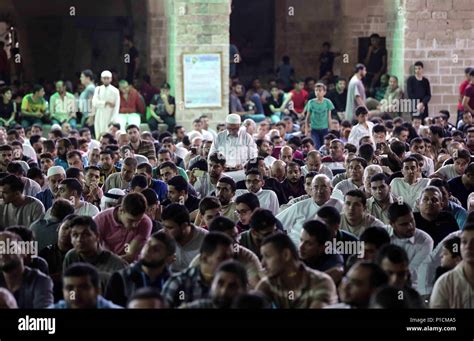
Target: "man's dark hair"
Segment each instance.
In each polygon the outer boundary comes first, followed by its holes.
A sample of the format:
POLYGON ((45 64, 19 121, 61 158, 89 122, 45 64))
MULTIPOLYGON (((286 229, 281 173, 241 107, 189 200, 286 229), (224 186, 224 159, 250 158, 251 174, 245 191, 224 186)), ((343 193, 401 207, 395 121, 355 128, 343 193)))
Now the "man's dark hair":
POLYGON ((66 170, 66 178, 72 178, 77 179, 79 180, 81 173, 82 173, 80 169, 75 167, 71 167, 66 170))
POLYGON ((388 177, 383 173, 378 173, 374 175, 370 178, 370 183, 378 181, 384 181, 385 184, 389 185, 390 183, 389 177, 388 177))
POLYGON ((231 238, 225 234, 221 232, 210 232, 205 236, 201 245, 200 252, 201 256, 204 254, 208 255, 212 255, 216 251, 219 246, 230 246, 234 243, 231 238))
POLYGON ((215 197, 209 196, 201 199, 199 203, 199 211, 201 215, 204 215, 207 210, 221 208, 221 205, 219 199, 215 197))
POLYGON ((381 124, 376 124, 373 128, 373 133, 386 133, 386 131, 387 131, 385 126, 381 124))
POLYGON ((145 197, 140 193, 130 193, 126 195, 125 195, 122 200, 121 207, 125 212, 135 217, 144 214, 147 208, 147 203, 145 197))
POLYGON ((60 198, 57 198, 53 203, 51 209, 51 216, 54 217, 60 221, 61 221, 67 216, 74 213, 75 209, 74 208, 70 202, 64 199, 60 198))
POLYGON ((393 152, 395 154, 400 157, 405 151, 406 153, 406 146, 405 142, 395 140, 390 144, 390 148, 393 152))
POLYGON ((414 63, 414 66, 421 66, 419 67, 424 68, 424 66, 422 62, 420 61, 418 61, 414 63))
POLYGON ((42 138, 42 136, 40 135, 32 135, 29 140, 31 145, 35 145, 33 144, 40 142, 42 138))
POLYGON ((227 184, 231 186, 231 191, 234 192, 236 191, 236 184, 234 180, 230 177, 222 177, 217 181, 220 182, 227 184))
MULTIPOLYGON (((367 143, 360 145, 358 152, 359 156, 365 161, 366 166, 363 167, 366 168, 367 164, 367 163, 371 161, 374 155, 374 151, 375 152, 373 147, 372 144, 367 143)), ((354 158, 357 159, 359 158, 354 158)), ((353 161, 352 159, 351 162, 353 161)))
POLYGON ((388 216, 390 223, 396 222, 396 220, 400 217, 410 214, 412 211, 411 207, 408 204, 395 202, 390 205, 388 209, 388 216))
POLYGON ((15 139, 18 140, 20 136, 18 131, 14 129, 10 129, 7 131, 7 135, 15 135, 15 139))
POLYGON ((359 63, 357 64, 356 65, 354 71, 354 73, 356 73, 364 69, 365 69, 365 65, 360 63, 359 63))
POLYGON ((73 263, 64 271, 63 278, 70 277, 85 277, 85 276, 89 277, 90 281, 94 288, 99 289, 99 274, 97 269, 93 266, 87 263, 73 263))
POLYGON ((388 244, 381 247, 378 251, 375 258, 375 263, 381 266, 383 260, 386 258, 391 262, 395 264, 399 264, 404 263, 409 264, 408 256, 405 250, 401 247, 397 245, 392 244, 388 244))
POLYGON ((464 173, 466 175, 474 175, 474 162, 471 162, 466 169, 464 173))
POLYGON ((317 215, 320 218, 327 220, 328 224, 331 225, 339 225, 341 220, 340 212, 334 207, 332 206, 323 206, 318 210, 317 215))
POLYGON ((439 136, 440 138, 444 137, 444 135, 443 128, 438 126, 432 125, 429 128, 432 136, 435 135, 439 136))
POLYGON ((177 173, 178 173, 178 169, 176 165, 172 162, 170 161, 169 161, 162 163, 159 167, 158 166, 159 170, 161 170, 168 167, 170 168, 177 173))
POLYGON ((391 240, 389 235, 386 229, 381 227, 373 226, 374 227, 369 227, 365 230, 364 230, 360 236, 360 241, 361 241, 375 245, 377 249, 386 244, 389 244, 391 240))
POLYGON ((234 229, 235 225, 235 223, 230 219, 224 216, 218 216, 213 219, 210 223, 208 227, 209 232, 218 231, 216 232, 221 232, 225 233, 227 231, 234 229))
POLYGON ((310 220, 303 224, 303 228, 306 232, 318 242, 318 244, 323 245, 328 241, 330 241, 333 237, 333 235, 331 229, 324 223, 320 221, 316 220, 310 220))
POLYGON ((181 175, 177 175, 169 180, 168 182, 168 186, 172 186, 179 192, 183 191, 186 193, 188 193, 188 184, 186 180, 181 175))
POLYGON ((137 125, 133 124, 129 124, 126 128, 127 134, 129 130, 132 129, 138 129, 136 130, 140 131, 140 129, 137 125))
POLYGON ((10 185, 9 186, 11 191, 23 193, 25 185, 21 179, 15 175, 7 175, 7 176, 0 179, 0 186, 10 185))
POLYGON ((308 137, 304 138, 301 142, 302 146, 303 145, 307 143, 312 144, 310 145, 315 146, 315 144, 312 138, 311 137, 308 137))
POLYGON ((246 205, 250 208, 251 211, 254 211, 255 209, 260 207, 260 203, 257 196, 255 194, 251 193, 245 193, 236 197, 235 201, 236 205, 242 203, 246 205))
POLYGON ((94 81, 95 77, 93 72, 89 69, 85 69, 87 70, 83 70, 82 73, 84 76, 88 78, 92 81, 94 81))
POLYGON ((17 235, 21 240, 27 242, 31 241, 35 241, 35 237, 33 231, 29 228, 25 226, 19 225, 14 225, 6 228, 4 231, 13 233, 17 235))
POLYGON ((81 183, 75 178, 67 178, 63 180, 62 180, 60 184, 63 185, 64 185, 71 191, 76 191, 78 197, 80 197, 81 196, 83 192, 81 183))
POLYGON ((363 205, 366 206, 366 198, 365 193, 358 189, 354 189, 356 190, 351 190, 346 193, 345 196, 345 197, 349 196, 353 197, 357 197, 360 198, 363 205))
POLYGON ((222 153, 218 152, 213 152, 213 153, 209 155, 209 161, 212 162, 217 163, 223 166, 225 166, 226 162, 226 158, 225 157, 222 153))
POLYGON ((246 288, 248 284, 248 279, 247 272, 245 268, 240 262, 233 260, 227 260, 222 263, 219 266, 216 271, 216 274, 222 272, 231 273, 238 277, 240 281, 243 288, 246 288))
POLYGON ((162 230, 159 231, 154 233, 149 237, 161 242, 165 245, 165 246, 167 253, 168 256, 174 255, 176 251, 176 241, 168 234, 162 230))
POLYGON ((137 174, 135 175, 134 175, 130 183, 130 188, 140 187, 140 188, 144 189, 148 187, 148 181, 145 175, 137 174))
POLYGON ((71 229, 75 226, 88 226, 89 229, 96 235, 98 235, 98 229, 97 225, 93 219, 92 217, 86 216, 76 216, 76 217, 70 220, 69 225, 71 229))
POLYGON ((356 108, 355 112, 355 116, 357 117, 364 114, 368 114, 368 109, 364 106, 360 106, 356 108))
POLYGON ((461 257, 460 249, 461 245, 461 241, 459 236, 453 236, 443 242, 443 247, 448 250, 453 257, 461 257))
POLYGON ((144 287, 137 289, 132 295, 128 301, 128 303, 129 303, 135 300, 152 299, 157 300, 163 303, 164 304, 166 303, 162 296, 160 291, 156 288, 152 287, 144 287))
POLYGON ((43 173, 42 173, 41 169, 40 169, 36 167, 31 167, 27 172, 27 176, 28 178, 33 180, 37 178, 41 178, 43 177, 43 173))
POLYGON ((162 221, 167 220, 171 220, 175 222, 180 225, 185 224, 189 224, 190 222, 190 215, 188 209, 183 205, 178 204, 176 203, 172 203, 164 208, 162 214, 161 219, 162 217, 162 221))
POLYGON ((14 175, 20 174, 20 176, 25 176, 25 171, 22 166, 20 162, 16 161, 13 161, 9 163, 7 167, 7 172, 14 175))
POLYGON ((270 210, 259 208, 257 208, 252 215, 250 221, 249 226, 250 224, 250 228, 256 231, 261 231, 268 228, 273 227, 275 228, 276 224, 276 219, 272 212, 270 210))
POLYGON ((298 251, 295 245, 289 236, 283 233, 275 233, 263 239, 261 246, 263 246, 267 244, 272 244, 275 249, 280 253, 282 253, 285 249, 289 250, 294 260, 300 259, 299 258, 298 251))
POLYGON ((247 170, 245 174, 246 176, 251 175, 258 175, 263 181, 263 178, 260 173, 257 169, 252 168, 252 169, 247 170))

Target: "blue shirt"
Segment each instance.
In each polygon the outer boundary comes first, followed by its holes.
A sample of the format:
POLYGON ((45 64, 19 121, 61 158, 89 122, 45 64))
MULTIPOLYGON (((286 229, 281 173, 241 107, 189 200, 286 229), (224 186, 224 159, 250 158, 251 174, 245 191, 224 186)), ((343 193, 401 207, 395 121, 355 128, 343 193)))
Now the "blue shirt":
POLYGON ((53 194, 49 188, 47 188, 47 189, 38 193, 37 193, 35 197, 42 202, 44 207, 46 212, 52 205, 53 201, 53 194))
POLYGON ((451 212, 456 220, 460 228, 463 229, 465 223, 468 215, 466 210, 461 206, 456 203, 449 201, 448 204, 448 208, 451 212))
POLYGON ((150 188, 154 190, 158 197, 160 201, 161 202, 167 199, 168 189, 166 183, 161 180, 151 179, 151 183, 149 187, 150 188))
MULTIPOLYGON (((107 300, 100 295, 97 297, 97 301, 96 308, 99 309, 123 309, 123 307, 119 306, 108 300, 107 300)), ((70 309, 69 305, 64 301, 66 300, 61 300, 55 304, 49 306, 48 308, 51 309, 70 309)))

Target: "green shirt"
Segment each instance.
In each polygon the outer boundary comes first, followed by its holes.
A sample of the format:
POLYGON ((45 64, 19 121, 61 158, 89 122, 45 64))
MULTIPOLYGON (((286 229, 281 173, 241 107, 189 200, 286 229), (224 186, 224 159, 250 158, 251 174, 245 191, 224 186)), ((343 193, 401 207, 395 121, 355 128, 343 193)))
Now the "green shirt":
POLYGON ((41 98, 37 101, 33 101, 33 95, 34 94, 30 93, 23 98, 21 106, 21 111, 31 113, 40 111, 45 114, 47 106, 45 98, 41 98))
POLYGON ((323 102, 318 102, 317 98, 312 99, 306 104, 305 111, 307 111, 310 118, 311 129, 329 129, 328 112, 335 108, 332 102, 327 98, 323 98, 323 102))

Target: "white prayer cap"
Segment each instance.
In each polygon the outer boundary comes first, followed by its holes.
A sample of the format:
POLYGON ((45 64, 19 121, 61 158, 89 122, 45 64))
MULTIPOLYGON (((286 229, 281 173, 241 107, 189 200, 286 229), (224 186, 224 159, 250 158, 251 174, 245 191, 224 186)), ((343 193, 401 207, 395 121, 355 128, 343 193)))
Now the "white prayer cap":
POLYGON ((101 78, 107 78, 105 77, 112 78, 112 73, 110 71, 106 70, 101 73, 101 78))
POLYGON ((203 138, 202 134, 196 131, 194 131, 190 133, 189 132, 188 137, 191 142, 195 139, 198 138, 202 140, 203 138))
POLYGON ((65 178, 66 174, 66 173, 63 167, 59 166, 53 166, 48 169, 47 176, 48 178, 55 175, 60 174, 64 176, 65 178))
POLYGON ((226 118, 226 123, 231 124, 241 124, 241 117, 237 114, 229 114, 226 118))
POLYGON ((62 130, 60 125, 58 124, 53 124, 51 127, 50 131, 58 130, 62 130))

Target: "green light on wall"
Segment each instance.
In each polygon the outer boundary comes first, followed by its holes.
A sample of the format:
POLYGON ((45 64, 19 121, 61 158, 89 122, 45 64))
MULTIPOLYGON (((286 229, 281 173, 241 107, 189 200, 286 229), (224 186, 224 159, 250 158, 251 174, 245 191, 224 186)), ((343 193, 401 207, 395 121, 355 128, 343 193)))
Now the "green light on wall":
MULTIPOLYGON (((389 68, 390 72, 398 77, 400 86, 404 83, 404 63, 405 37, 406 13, 405 0, 389 0, 388 3, 391 3, 392 6, 396 6, 391 10, 395 11, 396 15, 395 21, 393 27, 393 37, 392 56, 389 61, 389 68)), ((387 4, 387 0, 385 3, 387 4)))

